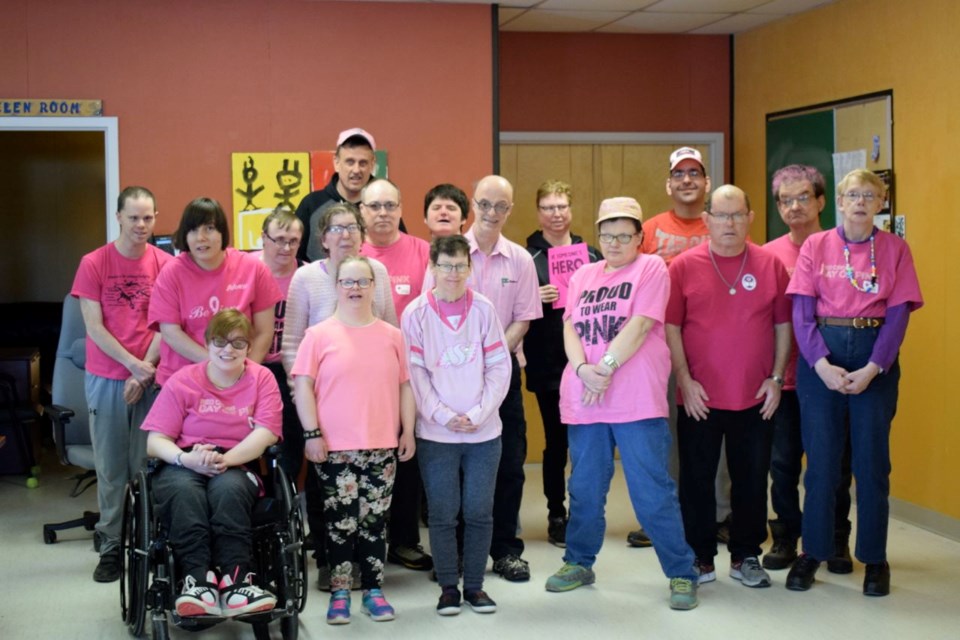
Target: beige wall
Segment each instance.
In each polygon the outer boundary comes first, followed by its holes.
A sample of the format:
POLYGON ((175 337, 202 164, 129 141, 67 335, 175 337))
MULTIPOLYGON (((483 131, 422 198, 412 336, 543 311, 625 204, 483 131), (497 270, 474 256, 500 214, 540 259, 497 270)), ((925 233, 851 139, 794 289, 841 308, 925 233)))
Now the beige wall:
MULTIPOLYGON (((895 212, 906 216, 907 237, 916 262, 927 306, 913 314, 901 355, 903 372, 898 412, 891 434, 893 466, 891 495, 957 519, 960 515, 955 468, 960 449, 957 409, 952 402, 960 372, 960 346, 954 321, 960 317, 960 298, 953 258, 960 235, 960 217, 955 213, 960 197, 956 176, 960 174, 960 159, 956 147, 960 132, 960 85, 955 78, 960 62, 960 47, 957 43, 960 3, 950 0, 841 0, 817 10, 735 37, 734 152, 736 180, 751 196, 758 211, 765 207, 765 114, 889 89, 893 89, 895 212)), ((753 229, 754 239, 764 238, 764 228, 753 229)))

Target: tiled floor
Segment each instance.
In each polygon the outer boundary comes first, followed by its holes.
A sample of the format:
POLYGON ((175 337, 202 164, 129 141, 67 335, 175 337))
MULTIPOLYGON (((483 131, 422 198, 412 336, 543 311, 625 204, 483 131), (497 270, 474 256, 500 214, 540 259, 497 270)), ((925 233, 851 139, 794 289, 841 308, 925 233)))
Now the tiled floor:
MULTIPOLYGON (((384 592, 399 612, 394 622, 376 623, 357 611, 351 624, 334 628, 324 623, 327 594, 312 590, 300 626, 300 638, 385 638, 522 639, 691 638, 855 640, 958 638, 960 580, 954 572, 960 565, 960 544, 898 521, 891 522, 889 549, 894 591, 888 598, 869 599, 860 595, 863 568, 858 563, 853 575, 835 576, 821 569, 816 586, 807 593, 792 593, 782 587, 786 572, 774 572, 774 587, 753 591, 728 578, 726 557, 718 557, 718 581, 701 588, 699 609, 689 612, 670 611, 667 604, 668 589, 652 549, 630 549, 623 540, 634 524, 622 477, 618 471, 608 502, 608 535, 596 566, 597 584, 565 594, 545 593, 543 581, 562 564, 562 551, 546 543, 546 513, 538 465, 529 466, 521 524, 534 579, 525 584, 511 584, 490 573, 485 588, 500 606, 495 615, 479 615, 465 609, 459 617, 441 618, 433 611, 439 591, 426 575, 389 566, 384 592)), ((129 638, 120 617, 118 585, 93 583, 90 576, 97 560, 89 532, 67 532, 55 546, 42 544, 41 523, 70 518, 96 505, 94 490, 74 500, 68 497, 67 473, 50 457, 39 489, 27 490, 18 477, 0 478, 0 639, 129 638)), ((229 621, 198 636, 172 628, 173 638, 254 638, 249 626, 229 621)), ((273 627, 273 637, 280 638, 279 627, 273 627)))

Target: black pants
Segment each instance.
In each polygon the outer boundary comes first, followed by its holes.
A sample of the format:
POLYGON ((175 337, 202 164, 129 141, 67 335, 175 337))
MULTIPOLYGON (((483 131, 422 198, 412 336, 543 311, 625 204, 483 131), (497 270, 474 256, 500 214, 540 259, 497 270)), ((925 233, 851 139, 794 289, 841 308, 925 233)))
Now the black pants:
POLYGON ((543 479, 543 491, 546 498, 549 518, 565 518, 567 514, 565 506, 566 494, 565 472, 568 456, 567 426, 561 422, 559 406, 560 397, 559 390, 544 390, 535 393, 544 427, 545 447, 543 451, 542 473, 543 479))
POLYGON ((524 466, 527 451, 526 428, 522 399, 520 367, 515 356, 511 355, 512 365, 512 374, 508 392, 499 410, 499 415, 503 424, 501 440, 502 444, 502 451, 497 474, 493 512, 494 524, 490 555, 495 561, 507 555, 521 555, 524 549, 524 543, 517 535, 521 502, 525 477, 524 466))

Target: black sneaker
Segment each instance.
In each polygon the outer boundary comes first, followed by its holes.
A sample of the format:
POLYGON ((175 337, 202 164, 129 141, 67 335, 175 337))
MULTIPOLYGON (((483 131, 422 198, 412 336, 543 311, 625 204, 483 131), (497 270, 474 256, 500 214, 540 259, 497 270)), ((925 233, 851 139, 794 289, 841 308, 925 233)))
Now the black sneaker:
POLYGON ((492 613, 496 612, 497 604, 482 590, 464 590, 464 599, 471 607, 475 611, 479 613, 492 613))
POLYGON ((634 530, 628 533, 627 540, 629 546, 636 548, 647 548, 652 546, 652 542, 643 529, 634 530))
POLYGON ((437 605, 437 614, 444 616, 450 616, 459 615, 461 608, 461 596, 460 592, 456 586, 443 587, 442 592, 437 605))
POLYGON ((493 571, 505 579, 512 582, 524 582, 530 579, 529 563, 516 555, 510 554, 495 561, 493 565, 493 571))
POLYGON ((119 549, 113 549, 100 556, 99 562, 93 573, 93 578, 96 582, 105 583, 114 582, 119 580, 121 572, 120 554, 119 549))
POLYGON ((566 548, 565 536, 566 538, 567 519, 564 517, 548 518, 548 541, 555 546, 562 548, 566 548))
POLYGON ((391 545, 387 555, 387 560, 392 563, 401 565, 410 570, 423 571, 427 571, 433 568, 433 562, 432 558, 429 554, 425 553, 421 545, 403 546, 405 545, 391 545))

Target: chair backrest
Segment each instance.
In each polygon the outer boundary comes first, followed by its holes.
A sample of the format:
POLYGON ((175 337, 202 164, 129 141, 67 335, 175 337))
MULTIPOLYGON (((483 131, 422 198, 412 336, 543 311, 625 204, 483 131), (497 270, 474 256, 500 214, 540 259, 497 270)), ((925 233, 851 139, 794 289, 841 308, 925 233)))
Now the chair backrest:
POLYGON ((57 444, 63 447, 65 457, 70 464, 88 469, 94 469, 94 459, 89 426, 89 417, 85 393, 85 380, 86 332, 78 299, 68 294, 64 300, 61 331, 54 366, 52 388, 52 403, 75 411, 75 415, 65 428, 63 442, 57 444))

